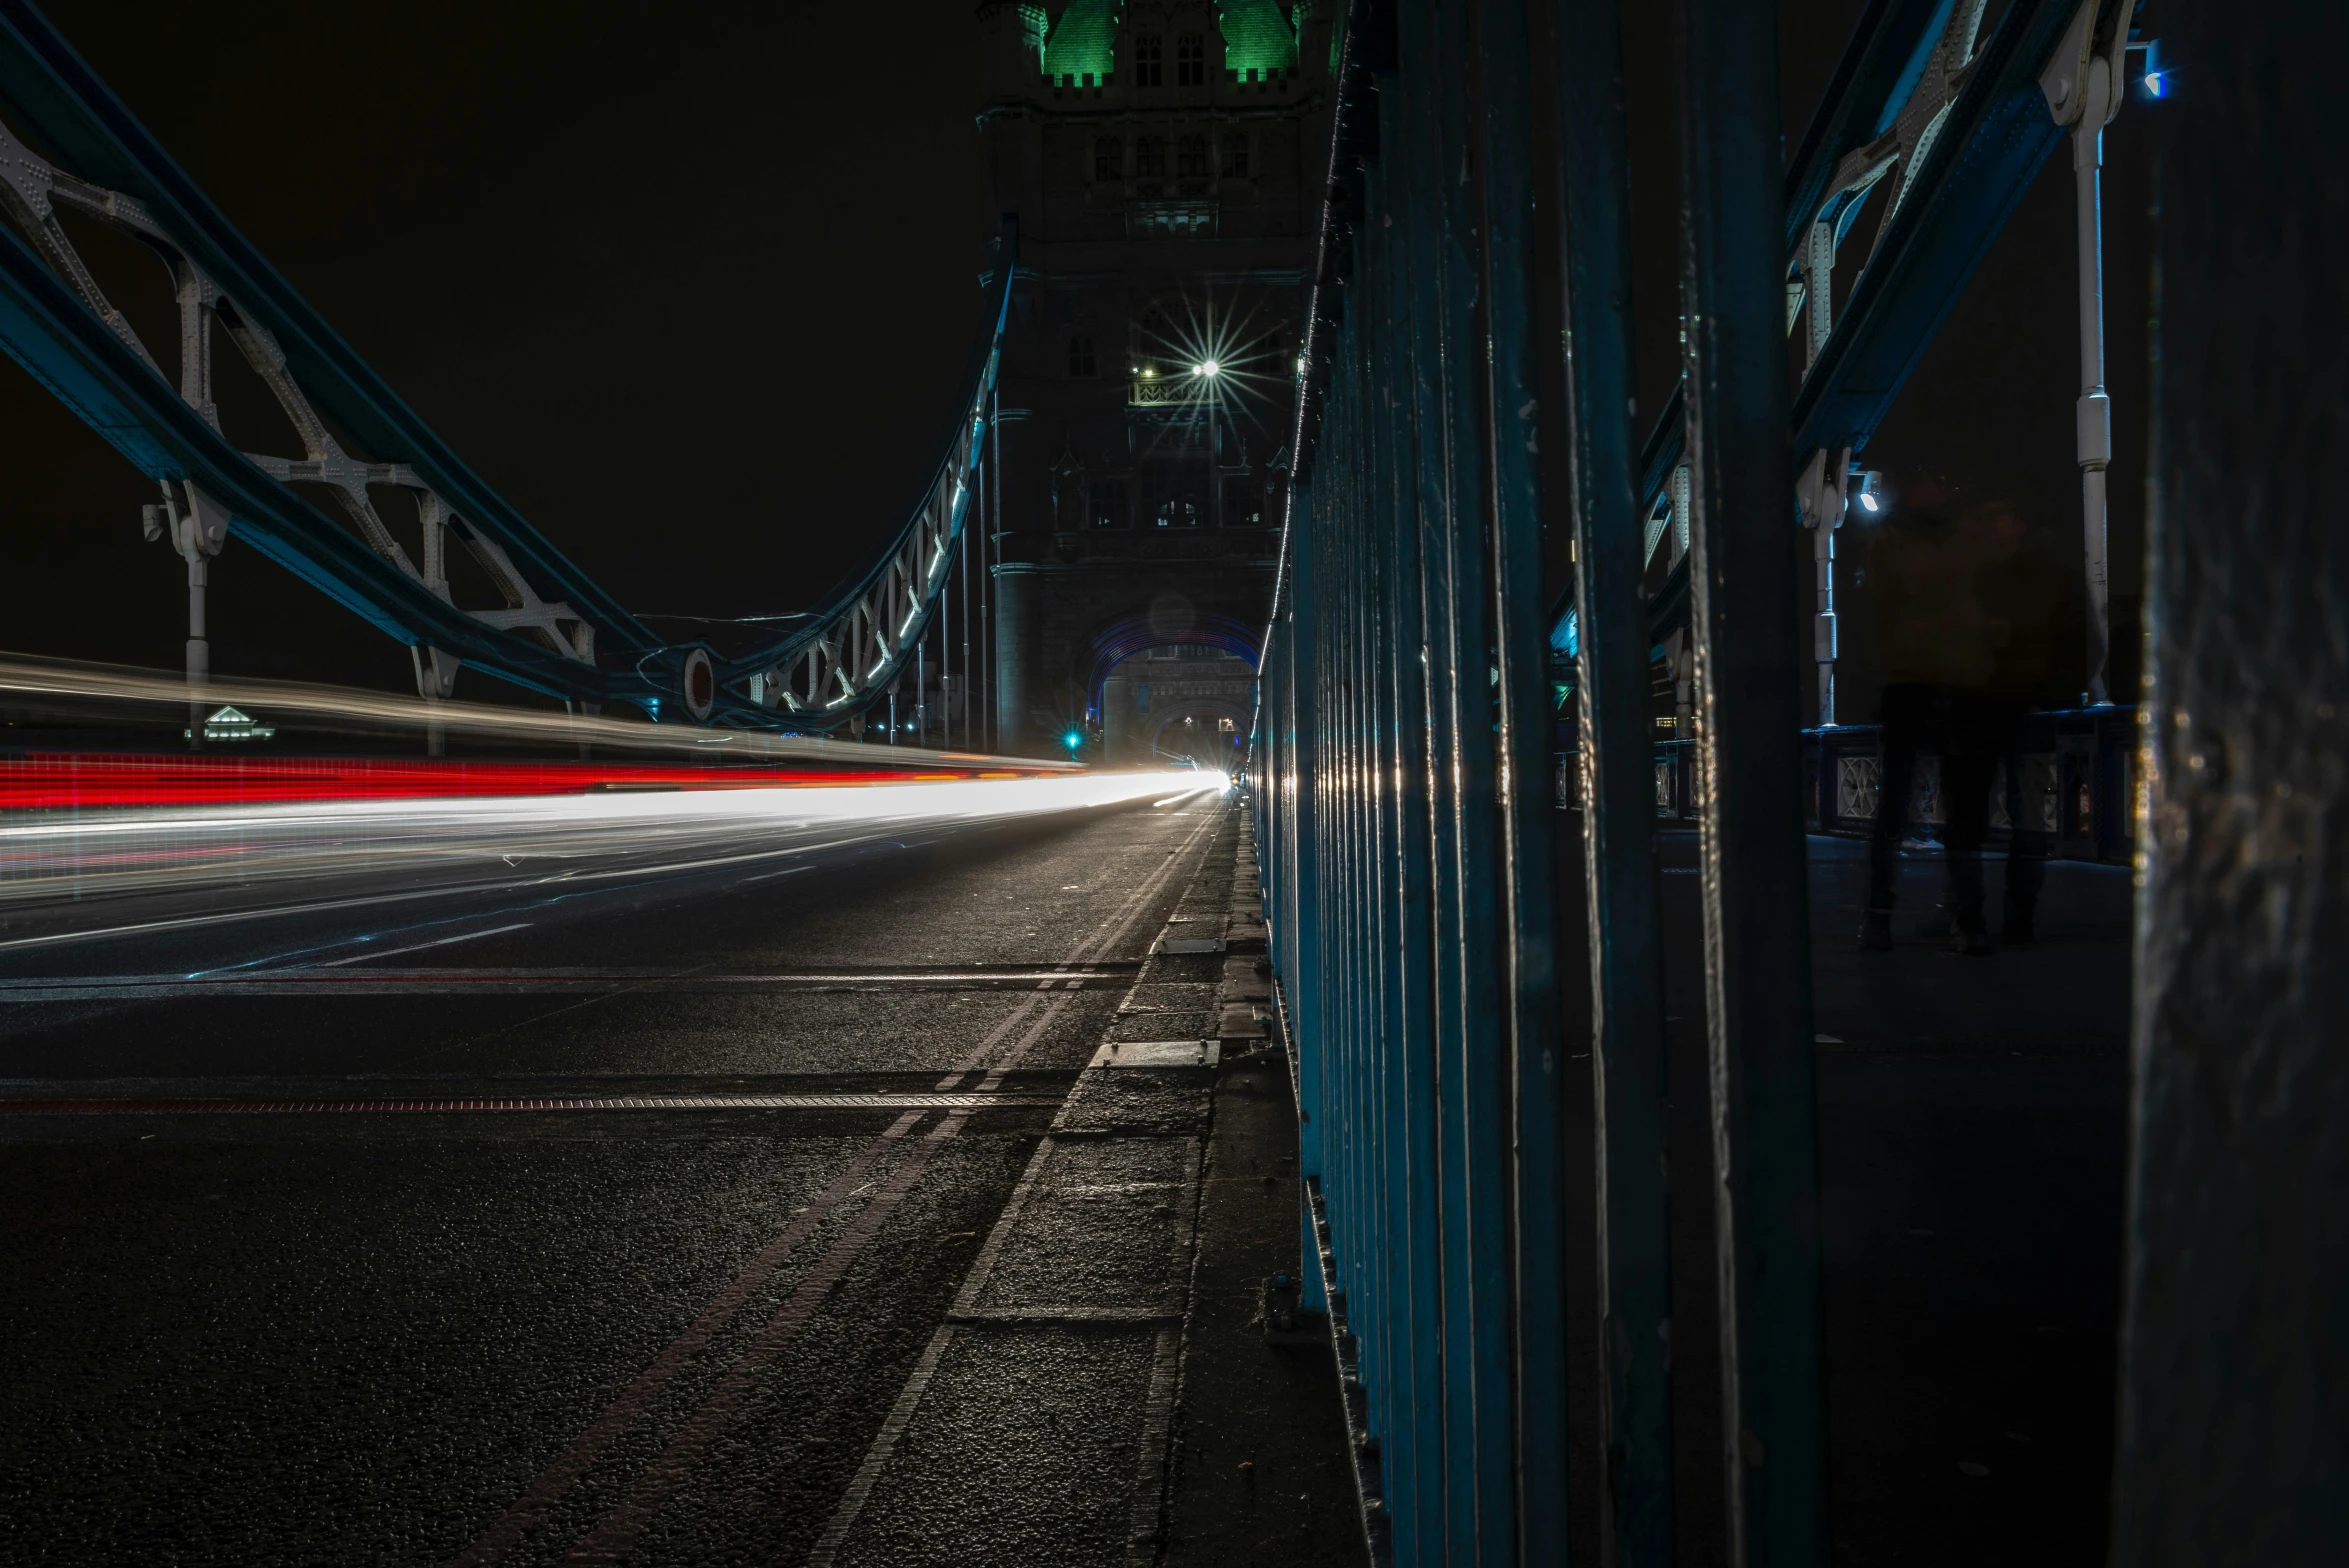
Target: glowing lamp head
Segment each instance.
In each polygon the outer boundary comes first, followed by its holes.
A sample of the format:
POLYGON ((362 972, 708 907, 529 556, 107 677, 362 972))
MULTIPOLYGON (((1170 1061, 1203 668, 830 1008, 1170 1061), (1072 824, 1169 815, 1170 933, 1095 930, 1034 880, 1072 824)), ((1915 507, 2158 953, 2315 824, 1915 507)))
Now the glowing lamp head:
POLYGON ((1202 362, 1195 367, 1195 374, 1202 378, 1212 380, 1220 374, 1220 364, 1215 360, 1209 359, 1202 362))
POLYGON ((1851 499, 1862 515, 1872 518, 1882 515, 1888 506, 1888 497, 1881 473, 1871 470, 1855 470, 1851 476, 1855 481, 1850 490, 1851 499))
POLYGON ((1064 746, 1073 752, 1081 748, 1083 738, 1082 733, 1075 729, 1069 729, 1062 738, 1064 746))

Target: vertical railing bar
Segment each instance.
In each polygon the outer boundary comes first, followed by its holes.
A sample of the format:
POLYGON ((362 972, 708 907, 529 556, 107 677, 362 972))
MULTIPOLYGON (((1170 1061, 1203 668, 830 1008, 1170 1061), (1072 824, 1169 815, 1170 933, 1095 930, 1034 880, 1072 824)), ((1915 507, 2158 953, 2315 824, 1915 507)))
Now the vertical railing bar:
POLYGON ((1668 1200, 1664 1174, 1667 1076, 1654 824, 1648 629, 1640 592, 1643 532, 1635 501, 1628 183, 1618 0, 1559 0, 1551 39, 1563 188, 1566 360, 1576 541, 1584 837, 1592 1003, 1600 1390, 1600 1557, 1605 1568, 1662 1568, 1673 1559, 1672 1440, 1668 1359, 1671 1306, 1668 1200))
POLYGON ((1434 189, 1440 193, 1449 494, 1443 539, 1451 567, 1444 608, 1450 622, 1452 733, 1458 831, 1451 895, 1459 909, 1460 1036, 1459 1115, 1449 1124, 1460 1140, 1466 1356, 1449 1374, 1467 1390, 1472 1434, 1466 1492, 1456 1500, 1473 1510, 1472 1548, 1481 1562, 1515 1561, 1512 1364, 1509 1286, 1507 1084, 1494 878, 1498 852, 1488 575, 1483 523, 1486 503, 1484 412, 1476 374, 1478 336, 1484 328, 1479 223, 1471 188, 1476 140, 1467 86, 1472 57, 1465 10, 1438 5, 1433 63, 1441 158, 1434 189))
POLYGON ((1484 433, 1488 486, 1488 586, 1497 697, 1496 790, 1499 855, 1493 866, 1502 894, 1510 1187, 1512 1384, 1517 1551, 1526 1562, 1562 1562, 1566 1551, 1567 1415, 1563 1139, 1552 851, 1553 818, 1544 514, 1534 438, 1537 401, 1533 296, 1536 191, 1532 174, 1531 45, 1524 0, 1484 0, 1472 12, 1474 124, 1482 130, 1475 185, 1482 255, 1484 433))
MULTIPOLYGON (((1393 1157, 1407 1218, 1409 1384, 1414 1412, 1441 1411, 1443 1384, 1432 969, 1434 960, 1429 891, 1430 857, 1424 668, 1420 661, 1423 563, 1417 502, 1418 472, 1424 457, 1412 437, 1407 235, 1417 216, 1392 135, 1410 136, 1398 72, 1381 77, 1383 178, 1394 223, 1370 226, 1377 250, 1378 299, 1382 365, 1377 410, 1394 457, 1381 486, 1382 555, 1392 563, 1384 601, 1391 621, 1382 666, 1391 696, 1383 764, 1396 780, 1395 849, 1389 863, 1396 922, 1399 1135, 1393 1157)), ((1392 1455, 1388 1475, 1409 1506, 1396 1509, 1396 1545, 1404 1561, 1414 1561, 1421 1541, 1441 1539, 1441 1428, 1417 1421, 1392 1455)))
MULTIPOLYGON (((1442 1379, 1439 1396, 1422 1414, 1439 1446, 1429 1462, 1437 1477, 1423 1532, 1422 1561, 1473 1561, 1477 1550, 1474 1435, 1466 1211, 1465 1129, 1461 1124, 1464 1007, 1461 956, 1466 941, 1459 893, 1460 815, 1454 739, 1458 715, 1450 607, 1452 579, 1447 531, 1454 515, 1444 259, 1440 232, 1444 176, 1439 141, 1442 124, 1429 72, 1422 70, 1398 73, 1395 122, 1389 134, 1408 197, 1405 277, 1410 280, 1410 372, 1407 402, 1418 460, 1411 523, 1420 540, 1419 646, 1405 653, 1417 662, 1424 722, 1414 744, 1425 785, 1429 848, 1429 914, 1432 942, 1426 969, 1431 1004, 1430 1069, 1434 1078, 1428 1141, 1433 1162, 1435 1226, 1429 1257, 1442 1379)), ((1430 5, 1401 8, 1401 59, 1427 60, 1435 49, 1436 14, 1430 5)))
POLYGON ((1321 997, 1321 814, 1318 790, 1324 774, 1319 737, 1321 705, 1318 678, 1317 614, 1314 489, 1308 479, 1291 480, 1291 598, 1285 638, 1290 650, 1288 767, 1282 782, 1288 793, 1289 846, 1287 991, 1295 1014, 1292 1047, 1298 1058, 1301 1300, 1311 1310, 1328 1311, 1311 1204, 1302 1197, 1307 1182, 1325 1182, 1329 1173, 1324 1088, 1328 1042, 1321 997))
POLYGON ((1800 729, 1802 667, 1794 613, 1797 584, 1781 291, 1778 49, 1776 9, 1739 0, 1683 0, 1683 320, 1695 515, 1691 584, 1696 658, 1702 854, 1729 1559, 1732 1568, 1791 1568, 1825 1561, 1822 1496, 1823 1432, 1816 1126, 1800 729))
MULTIPOLYGON (((1389 1360, 1397 1401, 1415 1417, 1390 1426, 1382 1453, 1392 1501, 1395 1548, 1401 1561, 1415 1561, 1434 1500, 1429 1444, 1415 1413, 1437 1406, 1442 1382, 1429 1266, 1435 1207, 1422 1129, 1432 1114, 1431 1097, 1420 1076, 1427 1045, 1424 809, 1405 761, 1410 678, 1418 674, 1415 658, 1406 670, 1402 654, 1416 597, 1417 543, 1396 503, 1407 493, 1411 454, 1407 430, 1397 421, 1395 392, 1400 270, 1391 263, 1397 244, 1395 221, 1409 221, 1390 159, 1375 162, 1360 235, 1369 252, 1357 276, 1368 371, 1365 428, 1378 456, 1362 465, 1371 547, 1365 554, 1377 573, 1375 666, 1379 703, 1374 763, 1380 782, 1383 877, 1376 893, 1385 935, 1379 942, 1387 998, 1384 1186, 1393 1219, 1391 1319, 1396 1352, 1389 1360)), ((1377 101, 1382 122, 1391 112, 1392 71, 1381 74, 1377 101)))

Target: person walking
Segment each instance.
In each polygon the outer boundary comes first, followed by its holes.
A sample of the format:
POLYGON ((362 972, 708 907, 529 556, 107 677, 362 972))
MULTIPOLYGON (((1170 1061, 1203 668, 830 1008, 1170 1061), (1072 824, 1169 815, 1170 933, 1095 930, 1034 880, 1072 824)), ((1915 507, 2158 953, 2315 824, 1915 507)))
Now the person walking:
POLYGON ((1994 740, 1987 727, 1988 693, 1996 667, 1995 626, 1981 590, 1991 541, 1979 519, 1954 515, 1952 487, 1938 474, 1913 478, 1870 547, 1868 571, 1878 602, 1878 653, 1885 682, 1879 710, 1882 738, 1880 781, 1870 845, 1868 895, 1858 940, 1863 950, 1890 950, 1902 842, 1909 828, 1914 786, 1922 753, 1939 750, 1945 869, 1952 944, 1959 953, 1981 957, 1994 951, 1984 918, 1980 852, 1985 835, 1994 740))

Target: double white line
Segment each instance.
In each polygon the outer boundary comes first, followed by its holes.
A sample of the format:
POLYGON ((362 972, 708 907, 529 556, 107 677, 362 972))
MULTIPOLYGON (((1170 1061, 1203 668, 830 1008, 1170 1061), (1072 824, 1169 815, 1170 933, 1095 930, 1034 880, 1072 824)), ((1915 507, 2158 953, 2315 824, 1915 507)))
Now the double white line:
MULTIPOLYGON (((944 1116, 870 1196, 857 1216, 821 1255, 639 1476, 626 1497, 606 1512, 566 1557, 571 1563, 617 1563, 628 1557, 647 1526, 729 1425, 743 1402, 910 1191, 933 1156, 959 1133, 971 1113, 961 1110, 944 1116)), ((869 1175, 885 1153, 906 1140, 926 1114, 917 1110, 899 1118, 852 1161, 570 1445, 455 1559, 459 1568, 488 1568, 505 1560, 702 1349, 726 1326, 838 1206, 867 1189, 869 1175)), ((985 1072, 978 1093, 993 1093, 1073 1001, 1082 979, 1044 981, 937 1083, 937 1093, 954 1092, 972 1073, 985 1072)), ((1219 823, 1220 812, 1206 816, 1175 851, 1128 895, 1071 957, 1071 965, 1092 962, 1121 941, 1219 823)))

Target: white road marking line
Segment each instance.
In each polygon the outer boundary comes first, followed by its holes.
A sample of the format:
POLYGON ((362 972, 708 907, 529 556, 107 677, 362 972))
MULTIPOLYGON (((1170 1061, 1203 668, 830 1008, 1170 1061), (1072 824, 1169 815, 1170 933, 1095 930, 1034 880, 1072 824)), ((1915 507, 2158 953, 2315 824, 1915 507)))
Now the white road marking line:
MULTIPOLYGON (((569 1555, 573 1561, 604 1561, 627 1555, 644 1526, 690 1472, 709 1443, 730 1420, 734 1408, 886 1218, 886 1211, 859 1217, 792 1294, 746 1352, 721 1378, 625 1498, 604 1513, 569 1555)), ((976 1098, 986 1104, 1004 1103, 991 1095, 1074 994, 1081 976, 1047 979, 986 1037, 961 1067, 942 1078, 935 1093, 943 1099, 992 1055, 998 1043, 1040 1006, 1043 1013, 986 1077, 976 1098)), ((559 1460, 459 1560, 470 1568, 487 1568, 508 1554, 583 1472, 586 1460, 573 1467, 559 1460)), ((1204 827, 1191 833, 1077 950, 1074 964, 1107 951, 1133 924, 1208 830, 1204 827)), ((923 1140, 915 1160, 898 1173, 908 1190, 931 1152, 960 1131, 964 1115, 950 1114, 923 1140)), ((953 1327, 942 1325, 915 1377, 924 1389, 953 1327)), ((597 1435, 599 1444, 635 1421, 633 1412, 606 1434, 593 1428, 575 1448, 597 1435)), ((919 1396, 901 1402, 908 1418, 919 1396)))
POLYGON ((534 923, 525 921, 474 932, 460 934, 396 948, 366 951, 344 958, 308 966, 316 968, 333 968, 375 959, 422 951, 530 928, 534 923))
POLYGON ((861 836, 731 857, 539 876, 482 883, 456 883, 432 888, 186 916, 109 927, 0 940, 0 952, 176 930, 427 899, 503 892, 696 870, 738 862, 817 852, 867 842, 880 835, 861 836))

